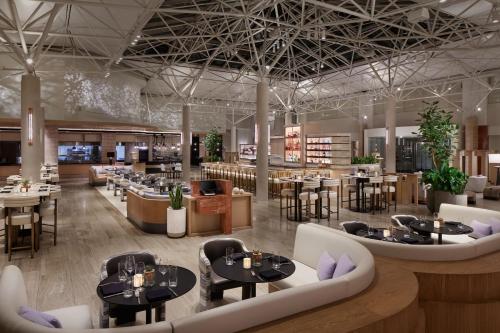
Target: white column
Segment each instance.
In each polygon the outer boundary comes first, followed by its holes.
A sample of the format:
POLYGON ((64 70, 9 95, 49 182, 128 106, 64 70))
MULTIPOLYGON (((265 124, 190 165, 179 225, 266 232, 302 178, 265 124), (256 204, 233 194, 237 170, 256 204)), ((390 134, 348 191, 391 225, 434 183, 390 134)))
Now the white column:
POLYGON ((184 104, 182 110, 182 136, 183 140, 182 147, 182 161, 183 181, 190 181, 191 165, 191 133, 190 114, 191 108, 189 104, 184 104))
POLYGON ((256 194, 256 201, 268 201, 268 123, 268 114, 269 110, 268 97, 268 93, 269 89, 267 81, 263 80, 257 84, 256 117, 256 121, 258 140, 257 147, 256 194))
POLYGON ((387 97, 385 115, 386 138, 385 155, 385 167, 387 173, 396 173, 396 97, 391 95, 387 97))
POLYGON ((34 182, 40 181, 40 169, 44 159, 44 152, 43 141, 45 123, 44 118, 44 114, 41 105, 40 79, 32 74, 26 74, 22 76, 21 85, 21 139, 22 177, 30 179, 34 182))
POLYGON ((238 152, 237 141, 237 127, 234 125, 232 125, 231 128, 231 152, 238 152))
POLYGON ((358 118, 360 126, 359 127, 359 148, 358 152, 359 156, 364 156, 369 152, 365 151, 365 146, 364 129, 373 128, 373 108, 374 110, 373 102, 373 98, 368 95, 364 95, 359 97, 358 102, 358 118))
POLYGON ((291 111, 286 111, 285 114, 285 126, 289 126, 293 124, 293 120, 292 122, 293 116, 291 111))
POLYGON ((488 125, 487 120, 487 97, 490 92, 488 88, 488 81, 485 79, 467 79, 462 81, 462 124, 465 125, 466 119, 472 116, 476 116, 478 125, 488 125))

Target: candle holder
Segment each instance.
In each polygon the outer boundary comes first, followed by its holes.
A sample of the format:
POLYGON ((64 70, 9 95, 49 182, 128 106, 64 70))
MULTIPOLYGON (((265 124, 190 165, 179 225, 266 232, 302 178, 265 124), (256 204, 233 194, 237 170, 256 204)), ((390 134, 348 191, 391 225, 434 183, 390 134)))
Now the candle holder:
POLYGON ((262 252, 259 250, 254 250, 252 253, 252 266, 257 267, 263 266, 262 265, 262 252))
POLYGON ((243 268, 246 269, 250 269, 251 267, 251 258, 243 258, 243 268))

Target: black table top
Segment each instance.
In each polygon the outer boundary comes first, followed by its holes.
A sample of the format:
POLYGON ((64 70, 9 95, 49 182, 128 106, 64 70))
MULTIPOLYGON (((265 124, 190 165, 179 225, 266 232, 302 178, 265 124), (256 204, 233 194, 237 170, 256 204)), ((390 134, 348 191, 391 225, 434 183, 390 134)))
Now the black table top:
POLYGON ((427 240, 421 235, 415 233, 411 233, 405 230, 395 229, 394 233, 394 237, 384 237, 383 234, 384 228, 372 228, 373 232, 373 236, 369 236, 368 231, 364 230, 358 230, 356 233, 357 236, 378 240, 397 243, 413 245, 417 245, 428 244, 428 240, 427 240))
POLYGON ((434 221, 430 220, 417 220, 416 221, 412 221, 409 225, 412 229, 420 232, 424 232, 440 234, 454 235, 467 234, 473 232, 473 229, 469 226, 466 225, 459 222, 447 221, 439 228, 434 228, 434 221))
MULTIPOLYGON (((286 258, 286 262, 282 263, 278 271, 285 273, 274 279, 267 280, 258 278, 260 277, 259 272, 272 269, 272 254, 268 253, 263 253, 262 266, 258 267, 253 266, 249 269, 243 269, 243 259, 235 261, 233 265, 226 265, 224 257, 219 258, 212 263, 212 268, 214 272, 220 276, 229 280, 245 283, 263 283, 279 281, 292 275, 295 271, 295 266, 293 262, 287 258, 281 256, 282 260, 286 258), (252 275, 251 271, 255 272, 256 276, 252 275)), ((248 257, 251 257, 251 253, 248 253, 248 257)))
POLYGON ((145 308, 151 306, 156 306, 164 302, 172 300, 183 295, 192 289, 196 284, 197 279, 193 272, 185 268, 177 266, 177 278, 178 282, 176 287, 170 287, 171 291, 175 292, 175 296, 172 292, 172 297, 158 302, 152 303, 149 302, 146 297, 146 292, 149 290, 168 288, 159 286, 160 281, 168 281, 168 273, 163 276, 158 271, 157 267, 155 267, 155 285, 151 287, 144 287, 144 291, 140 292, 140 305, 135 294, 129 298, 124 298, 123 294, 104 298, 100 286, 109 283, 121 283, 118 279, 118 273, 115 274, 101 281, 97 287, 97 294, 99 298, 108 303, 123 306, 138 308, 145 308))

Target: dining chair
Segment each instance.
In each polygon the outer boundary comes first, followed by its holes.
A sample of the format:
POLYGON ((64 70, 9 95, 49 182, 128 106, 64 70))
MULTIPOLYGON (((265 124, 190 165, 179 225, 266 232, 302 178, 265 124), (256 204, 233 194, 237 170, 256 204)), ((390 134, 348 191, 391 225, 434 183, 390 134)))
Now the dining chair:
POLYGON ((336 213, 337 219, 339 221, 339 199, 340 179, 324 179, 323 182, 323 187, 325 190, 320 191, 319 196, 322 199, 327 199, 327 206, 320 207, 320 213, 322 213, 323 208, 327 208, 328 220, 329 222, 331 213, 336 213), (336 210, 334 211, 331 210, 331 199, 336 199, 336 210))
POLYGON ((369 226, 366 223, 357 221, 344 221, 346 222, 342 222, 339 224, 343 230, 344 231, 350 234, 356 235, 356 234, 359 230, 368 231, 369 226))
POLYGON ((312 179, 314 180, 304 181, 302 188, 303 193, 302 191, 299 195, 299 206, 302 210, 302 202, 306 201, 306 216, 311 217, 311 205, 315 203, 315 212, 319 223, 321 216, 320 206, 316 204, 319 198, 319 194, 315 192, 320 188, 321 184, 319 179, 312 179))
POLYGON ((40 206, 40 220, 42 231, 43 232, 49 233, 53 234, 53 241, 55 247, 57 243, 57 237, 58 215, 58 203, 62 196, 62 193, 60 187, 51 187, 49 197, 42 202, 40 206), (53 217, 53 223, 44 223, 44 219, 51 216, 53 217), (52 228, 52 231, 47 230, 43 230, 43 226, 52 228))
POLYGON ((4 206, 7 211, 6 222, 6 228, 8 248, 8 261, 11 261, 12 253, 14 251, 25 249, 31 249, 31 258, 35 257, 34 256, 36 241, 38 238, 38 230, 39 214, 35 212, 35 206, 40 205, 40 200, 38 196, 13 196, 4 198, 4 206), (16 227, 26 226, 29 225, 31 229, 31 242, 30 246, 19 246, 13 247, 14 233, 16 227))
POLYGON ((219 300, 223 299, 223 294, 225 290, 241 287, 244 285, 240 282, 232 281, 224 278, 216 274, 211 267, 212 263, 219 258, 225 256, 225 251, 227 247, 232 247, 235 253, 248 252, 248 250, 242 240, 231 238, 218 238, 206 241, 201 244, 199 250, 200 287, 200 297, 199 304, 201 309, 204 310, 213 306, 213 301, 219 300))
POLYGON ((393 197, 394 199, 394 211, 398 210, 397 209, 397 186, 398 176, 396 175, 385 175, 387 176, 383 176, 383 180, 382 191, 385 198, 385 203, 387 208, 387 212, 389 212, 389 209, 392 204, 391 205, 392 199, 393 197))
MULTIPOLYGON (((136 263, 139 262, 144 262, 145 265, 156 265, 156 256, 152 252, 146 251, 134 251, 132 252, 127 252, 111 256, 106 259, 102 262, 99 274, 99 282, 118 272, 118 263, 123 262, 129 256, 134 257, 136 263)), ((120 307, 116 305, 110 305, 109 303, 102 301, 101 308, 99 315, 100 328, 109 328, 109 318, 117 318, 120 311, 120 307)), ((158 317, 159 313, 164 310, 164 305, 157 311, 156 316, 158 317)), ((143 309, 139 309, 138 311, 143 311, 143 309)))
POLYGON ((373 215, 376 209, 381 210, 381 197, 383 180, 383 176, 379 176, 375 177, 369 177, 368 185, 363 188, 363 207, 366 211, 366 200, 368 195, 370 202, 370 209, 373 215))
POLYGON ((409 224, 414 221, 418 220, 417 216, 411 215, 392 215, 391 218, 391 222, 394 226, 398 227, 402 227, 408 229, 409 231, 409 224))

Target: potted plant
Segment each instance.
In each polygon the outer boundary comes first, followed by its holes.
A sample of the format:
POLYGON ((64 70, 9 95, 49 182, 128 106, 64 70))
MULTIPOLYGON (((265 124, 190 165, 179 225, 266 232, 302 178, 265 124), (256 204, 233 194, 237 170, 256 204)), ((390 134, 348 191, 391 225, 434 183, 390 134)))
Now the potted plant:
POLYGON ((182 185, 177 185, 169 191, 170 205, 167 209, 167 234, 169 237, 176 238, 183 237, 186 232, 186 208, 182 206, 183 196, 182 189, 182 185))
POLYGON ((208 161, 211 162, 217 162, 220 160, 219 156, 219 152, 221 148, 222 144, 222 139, 221 137, 215 128, 214 128, 210 130, 209 131, 204 139, 204 143, 207 153, 208 151, 208 161))
POLYGON ((28 192, 28 191, 30 187, 30 181, 27 179, 22 179, 21 182, 21 187, 20 185, 21 191, 22 192, 28 192))
POLYGON ((452 122, 452 113, 444 110, 438 106, 438 102, 428 103, 424 111, 419 114, 421 123, 420 122, 418 133, 423 142, 423 146, 432 159, 433 165, 433 169, 424 172, 422 181, 428 189, 427 206, 431 212, 435 212, 439 210, 441 203, 449 203, 454 204, 467 205, 467 197, 464 193, 465 187, 467 183, 468 176, 456 168, 449 166, 451 158, 455 149, 455 142, 458 131, 458 125, 452 122))

